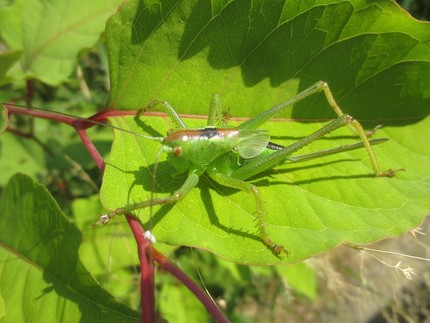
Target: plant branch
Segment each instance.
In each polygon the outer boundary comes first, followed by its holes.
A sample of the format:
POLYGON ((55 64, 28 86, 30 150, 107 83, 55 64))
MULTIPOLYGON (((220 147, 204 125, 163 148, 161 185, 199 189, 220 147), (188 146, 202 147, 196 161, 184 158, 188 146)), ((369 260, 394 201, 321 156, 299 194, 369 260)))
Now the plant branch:
POLYGON ((87 133, 84 129, 80 128, 76 128, 76 130, 85 146, 87 150, 95 162, 97 166, 101 172, 103 174, 105 167, 105 163, 102 157, 97 149, 89 137, 87 133))
POLYGON ((210 296, 200 287, 187 275, 182 271, 174 264, 164 255, 157 250, 153 248, 153 257, 155 261, 159 264, 161 268, 170 273, 186 286, 200 301, 206 308, 207 311, 212 315, 216 322, 230 322, 224 315, 210 296))
POLYGON ((150 241, 146 239, 144 234, 145 232, 139 221, 134 216, 127 214, 126 217, 137 243, 138 249, 138 253, 141 266, 141 279, 140 283, 141 297, 141 316, 140 321, 146 323, 154 322, 155 315, 154 276, 154 265, 152 257, 153 247, 150 241))

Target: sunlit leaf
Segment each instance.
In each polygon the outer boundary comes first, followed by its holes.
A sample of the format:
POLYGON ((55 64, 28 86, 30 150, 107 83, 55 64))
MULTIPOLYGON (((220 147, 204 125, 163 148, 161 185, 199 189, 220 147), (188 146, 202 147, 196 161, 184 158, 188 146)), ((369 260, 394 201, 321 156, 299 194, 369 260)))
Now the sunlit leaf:
POLYGON ((0 133, 4 132, 8 125, 8 113, 6 107, 5 109, 3 105, 0 105, 0 133))
POLYGON ((5 312, 9 321, 28 321, 45 318, 56 321, 91 321, 95 318, 111 322, 116 321, 131 322, 137 320, 137 313, 116 301, 113 297, 103 290, 85 268, 79 258, 78 251, 82 239, 80 231, 67 220, 46 188, 36 183, 27 176, 18 174, 12 178, 2 193, 0 201, 0 258, 0 282, 4 304, 5 312))
POLYGON ((22 55, 22 51, 12 51, 14 52, 10 52, 2 53, 0 55, 0 84, 5 83, 4 79, 9 69, 19 60, 22 55))
MULTIPOLYGON (((355 151, 297 164, 287 164, 253 178, 265 202, 267 230, 273 240, 287 248, 291 256, 278 258, 259 241, 255 218, 255 200, 251 195, 217 185, 205 177, 201 178, 199 185, 182 201, 173 206, 154 207, 151 219, 149 210, 137 212, 160 241, 175 245, 188 245, 210 250, 223 257, 241 263, 268 264, 299 261, 327 250, 345 241, 362 244, 401 234, 420 224, 427 213, 430 205, 430 187, 428 169, 430 150, 422 135, 430 125, 428 115, 430 100, 429 80, 430 62, 429 25, 415 21, 390 1, 311 1, 292 2, 278 1, 198 1, 154 2, 129 1, 108 21, 107 34, 111 73, 110 106, 123 109, 142 108, 154 99, 166 99, 179 113, 206 114, 213 93, 219 93, 224 106, 236 117, 250 117, 283 101, 319 80, 328 82, 337 101, 345 111, 362 121, 368 130, 381 123, 385 126, 376 136, 390 138, 389 142, 374 148, 382 169, 407 169, 393 178, 374 178, 365 150, 355 151)), ((151 198, 152 184, 151 174, 159 147, 158 143, 116 132, 112 156, 107 165, 102 192, 104 206, 113 209, 151 198)), ((275 143, 288 145, 323 126, 321 119, 334 116, 322 93, 309 98, 279 116, 315 122, 299 123, 289 119, 266 124, 275 143)), ((171 127, 167 120, 144 117, 139 124, 132 119, 115 119, 114 125, 150 134, 163 135, 171 127)), ((156 196, 167 195, 179 188, 184 179, 172 177, 173 171, 165 161, 158 166, 156 196)), ((303 150, 316 151, 357 141, 348 129, 343 129, 303 150)), ((204 120, 186 119, 188 127, 204 126, 204 120)))
POLYGON ((23 50, 23 56, 18 67, 13 69, 10 74, 14 77, 19 79, 36 78, 50 85, 57 85, 69 78, 77 64, 77 55, 82 49, 94 46, 103 31, 106 20, 114 11, 121 1, 117 0, 101 0, 89 1, 79 0, 75 1, 61 0, 52 1, 44 0, 17 0, 8 6, 3 6, 0 10, 0 32, 3 39, 11 50, 23 50))

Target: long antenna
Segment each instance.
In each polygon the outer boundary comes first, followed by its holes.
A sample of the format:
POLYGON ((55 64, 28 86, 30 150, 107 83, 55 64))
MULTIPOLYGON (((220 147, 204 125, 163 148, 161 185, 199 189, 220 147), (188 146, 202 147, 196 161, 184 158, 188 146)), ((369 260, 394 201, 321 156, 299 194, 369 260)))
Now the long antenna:
POLYGON ((34 107, 28 107, 24 105, 7 103, 0 103, 5 106, 8 111, 20 113, 52 120, 46 113, 67 117, 67 119, 61 119, 58 121, 74 126, 72 127, 78 128, 76 121, 81 121, 85 123, 89 123, 95 125, 104 126, 116 130, 131 134, 137 136, 156 141, 163 143, 164 137, 155 137, 144 135, 140 133, 115 126, 109 123, 90 119, 98 116, 98 113, 89 118, 85 118, 76 116, 70 114, 34 107), (33 110, 44 112, 44 113, 29 112, 33 110), (20 109, 16 109, 17 106, 20 109))

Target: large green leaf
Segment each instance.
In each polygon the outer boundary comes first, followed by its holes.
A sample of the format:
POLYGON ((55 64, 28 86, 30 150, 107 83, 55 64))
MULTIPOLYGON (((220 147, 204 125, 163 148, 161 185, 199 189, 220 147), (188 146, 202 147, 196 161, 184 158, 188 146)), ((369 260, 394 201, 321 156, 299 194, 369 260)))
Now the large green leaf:
MULTIPOLYGON (((396 236, 420 224, 430 207, 430 187, 428 172, 430 150, 424 140, 429 124, 430 87, 427 76, 430 68, 430 26, 414 20, 390 1, 303 1, 297 2, 273 1, 152 1, 129 1, 108 22, 107 35, 111 72, 110 106, 127 109, 144 107, 153 99, 166 99, 181 113, 206 114, 212 93, 219 93, 224 104, 234 116, 251 116, 285 100, 320 79, 328 81, 335 97, 345 111, 360 119, 369 129, 381 123, 386 127, 377 134, 391 139, 388 143, 375 147, 382 169, 405 167, 407 171, 391 179, 374 177, 365 151, 356 151, 295 165, 284 165, 253 179, 258 186, 265 201, 267 229, 273 240, 285 246, 291 253, 290 257, 277 258, 259 242, 254 220, 255 202, 251 195, 222 187, 203 177, 198 187, 177 205, 155 208, 151 221, 147 223, 159 240, 170 244, 195 246, 208 249, 228 259, 243 263, 267 264, 298 261, 329 249, 342 242, 367 243, 389 236, 396 236)), ((150 198, 152 187, 149 171, 154 164, 159 146, 147 140, 116 132, 112 156, 107 165, 101 197, 106 207, 115 208, 150 198)), ((272 135, 272 140, 281 144, 288 144, 322 127, 322 122, 300 123, 285 120, 264 125, 272 135)), ((313 121, 334 116, 322 95, 315 95, 283 113, 282 117, 313 121)), ((163 134, 170 126, 162 119, 143 119, 145 128, 131 118, 113 120, 115 124, 132 130, 163 134)), ((163 161, 157 172, 157 196, 170 193, 179 187, 185 178, 173 178, 171 168, 163 161)), ((351 133, 345 129, 309 147, 314 151, 351 142, 351 133)), ((187 120, 188 127, 203 126, 203 121, 187 120)), ((141 211, 144 220, 148 220, 148 211, 141 211)))
MULTIPOLYGON (((200 180, 199 186, 177 205, 154 208, 151 221, 147 223, 159 240, 176 245, 188 245, 208 249, 224 257, 238 262, 263 264, 298 261, 329 249, 342 242, 367 243, 389 236, 396 236, 420 224, 429 209, 428 165, 430 152, 422 139, 429 126, 428 111, 430 92, 426 76, 430 68, 430 26, 414 20, 389 1, 368 2, 364 1, 303 1, 299 2, 271 1, 129 1, 108 21, 107 34, 112 88, 109 100, 110 106, 127 109, 143 107, 153 99, 167 99, 181 113, 205 114, 212 94, 216 91, 234 116, 250 116, 281 102, 318 80, 328 81, 336 98, 344 110, 365 121, 368 128, 382 122, 386 127, 377 135, 390 137, 391 141, 375 148, 382 169, 406 167, 407 172, 397 174, 394 179, 372 177, 370 164, 364 151, 356 151, 295 165, 285 165, 254 178, 265 201, 267 229, 273 240, 284 245, 291 253, 290 257, 277 258, 259 242, 254 220, 255 202, 252 196, 216 185, 205 177, 200 180)), ((115 133, 114 148, 107 166, 102 191, 102 199, 106 207, 114 208, 151 198, 152 185, 149 170, 153 167, 159 146, 155 142, 121 133, 115 133)), ((266 124, 274 142, 288 144, 318 129, 323 123, 304 124, 284 121, 266 124)), ((314 95, 281 115, 314 121, 334 115, 321 95, 314 95)), ((179 187, 185 178, 173 178, 171 168, 163 161, 158 167, 156 195, 169 194, 179 187)), ((165 133, 169 126, 164 120, 144 118, 144 129, 132 119, 114 119, 116 125, 137 131, 165 133)), ((313 151, 340 145, 352 134, 346 129, 311 146, 313 151)), ((203 126, 204 122, 187 120, 188 127, 203 126)), ((141 211, 142 219, 148 220, 148 211, 141 211)))
POLYGON ((0 279, 1 293, 5 303, 4 308, 5 319, 9 322, 17 322, 30 321, 36 318, 40 321, 75 321, 79 320, 90 321, 103 317, 103 321, 127 322, 136 321, 138 316, 136 312, 117 302, 113 297, 103 290, 85 268, 79 259, 78 250, 82 239, 80 231, 67 220, 46 188, 36 183, 27 176, 18 174, 12 178, 2 193, 0 201, 0 279))
POLYGON ((17 78, 37 78, 50 85, 56 85, 68 79, 77 63, 77 55, 79 51, 85 48, 94 46, 103 30, 106 20, 121 2, 120 0, 101 0, 91 1, 79 0, 75 1, 63 0, 50 1, 46 0, 15 0, 11 6, 0 8, 0 34, 11 50, 23 50, 24 55, 20 61, 19 68, 11 70, 11 75, 17 78))

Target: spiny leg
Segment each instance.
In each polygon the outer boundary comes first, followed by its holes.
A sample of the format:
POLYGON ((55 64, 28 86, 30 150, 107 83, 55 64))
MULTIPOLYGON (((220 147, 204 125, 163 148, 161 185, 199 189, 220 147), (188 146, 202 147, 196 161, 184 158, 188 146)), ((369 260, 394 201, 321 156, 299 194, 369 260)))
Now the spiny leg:
MULTIPOLYGON (((364 146, 363 142, 356 142, 356 143, 340 146, 333 148, 314 152, 300 155, 288 156, 288 160, 292 162, 300 162, 322 157, 325 156, 343 152, 358 149, 365 147, 364 146)), ((383 143, 389 140, 388 138, 380 138, 376 139, 372 139, 368 141, 372 146, 378 144, 383 143)), ((278 149, 281 150, 283 149, 278 149)))
POLYGON ((213 127, 216 125, 217 121, 221 120, 222 116, 222 110, 219 95, 215 94, 214 94, 211 101, 210 106, 207 123, 208 128, 209 127, 213 127))
POLYGON ((310 96, 319 92, 323 91, 322 84, 325 82, 320 81, 309 87, 286 101, 279 104, 268 110, 262 112, 256 116, 244 122, 238 126, 238 129, 256 129, 260 126, 268 121, 287 108, 304 99, 310 96))
MULTIPOLYGON (((348 124, 348 127, 359 136, 363 143, 366 149, 370 159, 374 172, 376 176, 385 177, 393 177, 396 171, 390 169, 384 172, 381 172, 375 155, 370 143, 369 144, 368 136, 361 125, 357 120, 353 119, 352 118, 352 122, 348 124)), ((325 82, 319 82, 321 87, 324 92, 328 102, 335 112, 339 117, 345 115, 337 104, 331 92, 327 83, 325 82)))
POLYGON ((276 243, 272 241, 268 234, 266 230, 266 224, 264 220, 264 214, 263 201, 261 197, 258 189, 256 186, 245 181, 240 180, 221 173, 209 172, 210 177, 218 183, 224 186, 235 188, 243 191, 247 191, 253 194, 256 200, 256 218, 258 222, 258 226, 260 238, 265 245, 278 255, 282 252, 285 252, 288 256, 288 251, 285 250, 283 246, 276 243))
MULTIPOLYGON (((341 117, 345 115, 335 101, 327 83, 322 81, 320 81, 299 93, 292 98, 272 108, 261 113, 253 118, 246 121, 238 126, 239 129, 255 129, 269 120, 290 106, 316 93, 323 91, 329 104, 338 116, 341 117)), ((376 176, 385 176, 390 177, 394 176, 395 171, 391 170, 381 172, 377 161, 366 134, 361 125, 357 120, 351 118, 352 120, 349 125, 350 129, 359 136, 362 141, 371 161, 373 170, 376 176)))
POLYGON ((138 209, 158 205, 168 204, 177 202, 185 197, 197 184, 199 180, 199 175, 194 172, 190 172, 186 180, 180 188, 172 194, 168 196, 153 199, 128 205, 124 207, 117 209, 106 214, 101 215, 98 222, 94 225, 106 224, 114 217, 128 213, 138 209))
POLYGON ((342 115, 335 120, 308 136, 303 138, 288 146, 269 154, 263 154, 254 158, 233 172, 232 177, 242 180, 245 180, 260 173, 265 170, 270 169, 281 164, 293 153, 308 145, 314 141, 335 130, 352 122, 354 119, 347 115, 342 115))
POLYGON ((183 129, 187 128, 185 124, 178 114, 176 112, 170 105, 167 101, 161 100, 156 100, 151 102, 148 106, 137 111, 136 116, 137 117, 141 116, 143 114, 148 111, 153 110, 157 105, 161 105, 161 110, 166 113, 173 123, 175 127, 175 129, 183 129))
POLYGON ((229 110, 223 111, 221 102, 218 94, 214 94, 211 100, 209 113, 208 116, 207 127, 225 126, 228 122, 231 116, 229 112, 229 110))
MULTIPOLYGON (((282 251, 288 253, 283 246, 275 243, 269 238, 265 229, 264 212, 261 198, 256 187, 250 183, 243 181, 249 178, 260 173, 265 170, 270 169, 284 162, 293 153, 301 149, 314 141, 335 130, 351 123, 355 120, 347 115, 341 115, 335 120, 308 136, 300 140, 289 146, 285 147, 270 154, 263 154, 254 158, 246 164, 236 170, 229 176, 221 174, 209 174, 213 179, 223 185, 233 187, 239 189, 248 191, 254 194, 257 204, 257 216, 261 238, 264 244, 273 250, 273 252, 278 254, 282 251)), ((304 160, 310 159, 329 154, 335 153, 339 151, 345 151, 363 147, 364 143, 360 142, 352 145, 343 146, 328 150, 309 154, 300 157, 304 160)), ((386 139, 378 139, 371 142, 376 144, 385 141, 386 139)))

